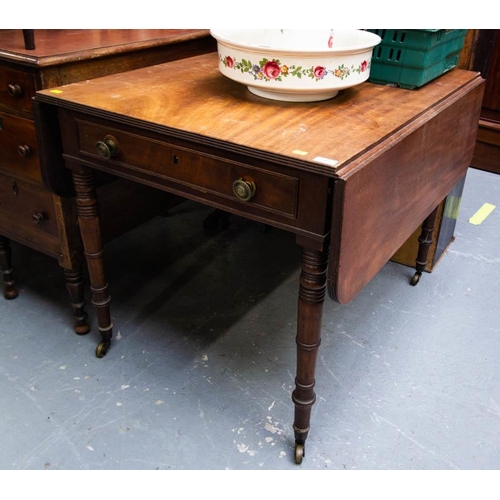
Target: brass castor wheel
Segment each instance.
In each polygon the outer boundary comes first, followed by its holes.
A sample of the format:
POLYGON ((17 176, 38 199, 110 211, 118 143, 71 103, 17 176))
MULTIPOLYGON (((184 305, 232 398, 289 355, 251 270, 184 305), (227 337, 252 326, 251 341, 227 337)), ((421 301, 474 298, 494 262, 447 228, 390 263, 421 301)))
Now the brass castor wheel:
POLYGON ((296 443, 295 450, 295 460, 296 464, 301 464, 303 459, 305 456, 305 445, 302 443, 296 443))
POLYGON ((420 280, 421 274, 423 273, 417 272, 416 272, 409 283, 413 286, 417 285, 420 280))
POLYGON ((100 358, 104 357, 105 356, 110 345, 110 342, 108 341, 103 341, 98 344, 95 351, 97 357, 100 358))

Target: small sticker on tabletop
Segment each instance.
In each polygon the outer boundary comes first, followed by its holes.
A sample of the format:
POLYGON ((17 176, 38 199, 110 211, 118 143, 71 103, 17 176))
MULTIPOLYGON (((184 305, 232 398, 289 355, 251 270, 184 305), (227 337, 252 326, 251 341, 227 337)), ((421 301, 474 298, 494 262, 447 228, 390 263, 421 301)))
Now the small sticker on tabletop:
POLYGON ((319 156, 314 158, 314 161, 328 166, 335 166, 339 162, 336 160, 319 156))

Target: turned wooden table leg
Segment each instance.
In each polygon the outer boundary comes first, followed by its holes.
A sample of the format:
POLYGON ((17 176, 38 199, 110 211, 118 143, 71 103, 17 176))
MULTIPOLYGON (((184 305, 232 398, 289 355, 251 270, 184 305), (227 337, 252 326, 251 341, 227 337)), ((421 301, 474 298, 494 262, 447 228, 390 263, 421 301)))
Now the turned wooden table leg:
POLYGON ((294 429, 296 446, 295 451, 295 457, 296 463, 300 464, 305 454, 305 442, 309 433, 311 410, 316 398, 314 390, 316 365, 318 349, 320 344, 322 315, 323 306, 326 289, 326 276, 328 257, 328 252, 311 251, 303 248, 302 253, 302 269, 300 281, 298 308, 297 335, 296 339, 297 345, 297 374, 295 382, 296 387, 292 395, 292 399, 295 405, 294 429))
POLYGON ((419 246, 416 262, 416 271, 410 282, 413 287, 419 282, 421 276, 424 271, 427 264, 429 250, 431 245, 433 242, 433 235, 435 223, 437 217, 439 206, 433 210, 433 211, 423 222, 421 235, 418 240, 419 246))
POLYGON ((75 326, 75 333, 79 335, 84 335, 90 332, 90 327, 87 322, 87 314, 85 310, 86 301, 84 299, 84 285, 81 268, 76 269, 64 269, 66 285, 70 298, 74 314, 75 326))
POLYGON ((82 166, 73 168, 73 179, 76 195, 77 212, 85 255, 88 267, 92 296, 92 303, 96 311, 98 327, 102 340, 96 347, 96 357, 103 357, 109 348, 112 335, 112 326, 110 315, 110 297, 107 291, 108 287, 104 269, 104 248, 102 240, 98 204, 95 189, 92 169, 82 166))
POLYGON ((2 280, 4 291, 4 297, 9 300, 18 297, 18 292, 15 286, 15 282, 13 276, 13 271, 11 261, 11 251, 9 239, 0 235, 0 270, 2 274, 2 280))

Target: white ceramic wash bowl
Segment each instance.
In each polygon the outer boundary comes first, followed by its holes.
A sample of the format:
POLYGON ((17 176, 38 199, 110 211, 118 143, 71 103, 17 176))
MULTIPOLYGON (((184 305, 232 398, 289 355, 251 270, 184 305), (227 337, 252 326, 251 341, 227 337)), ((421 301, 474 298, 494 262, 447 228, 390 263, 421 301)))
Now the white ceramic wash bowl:
POLYGON ((220 72, 225 76, 247 86, 251 92, 262 97, 284 101, 307 102, 326 100, 336 96, 340 90, 360 84, 368 79, 373 48, 382 41, 377 35, 363 30, 345 29, 212 29, 211 34, 217 40, 220 72))

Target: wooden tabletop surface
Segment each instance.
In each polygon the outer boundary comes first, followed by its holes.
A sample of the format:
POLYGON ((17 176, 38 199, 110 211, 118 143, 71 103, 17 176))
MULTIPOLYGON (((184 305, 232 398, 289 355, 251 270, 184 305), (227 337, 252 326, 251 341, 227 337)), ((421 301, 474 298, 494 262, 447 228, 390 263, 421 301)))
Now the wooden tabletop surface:
POLYGON ((128 121, 146 122, 150 127, 180 131, 188 138, 198 140, 203 139, 245 153, 253 152, 264 157, 271 154, 284 164, 330 175, 345 175, 385 140, 393 141, 396 134, 459 89, 478 77, 476 73, 455 69, 417 90, 408 90, 367 83, 342 91, 334 99, 313 103, 294 103, 269 100, 251 94, 246 87, 227 78, 218 71, 218 54, 213 53, 39 92, 38 98, 43 101, 92 112, 107 116, 120 116, 128 121))
POLYGON ((22 29, 0 29, 0 59, 13 62, 43 66, 58 65, 63 59, 65 63, 82 59, 104 57, 110 54, 163 46, 184 41, 210 36, 208 29, 39 29, 35 30, 35 50, 29 50, 25 49, 22 29))

